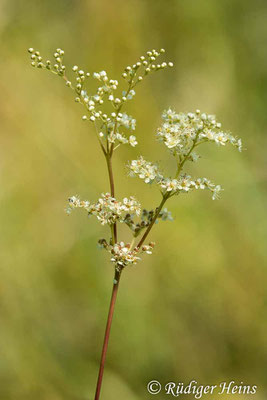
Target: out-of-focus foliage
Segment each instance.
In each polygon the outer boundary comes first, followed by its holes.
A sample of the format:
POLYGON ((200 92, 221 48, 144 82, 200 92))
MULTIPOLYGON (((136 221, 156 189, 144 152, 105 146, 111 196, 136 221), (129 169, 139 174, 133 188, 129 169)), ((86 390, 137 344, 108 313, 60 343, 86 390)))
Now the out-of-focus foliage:
POLYGON ((156 226, 151 237, 156 243, 155 254, 123 274, 111 338, 103 389, 103 399, 147 399, 146 385, 149 380, 187 382, 194 378, 203 383, 212 384, 228 379, 258 385, 260 389, 253 398, 259 400, 266 398, 266 258, 266 195, 267 13, 267 1, 232 0, 168 1, 151 0, 77 1, 71 0, 43 1, 1 0, 0 7, 1 58, 0 105, 1 240, 0 323, 0 398, 4 400, 80 400, 93 397, 114 268, 96 245, 101 228, 93 219, 88 220, 82 215, 65 216, 64 207, 69 196, 78 193, 83 198, 93 199, 108 188, 106 166, 93 132, 81 119, 82 111, 60 79, 30 66, 26 49, 33 46, 49 57, 57 46, 65 50, 67 66, 77 65, 89 70, 106 69, 111 77, 119 78, 123 68, 151 48, 166 48, 166 55, 176 63, 174 68, 151 77, 137 88, 137 95, 128 110, 137 120, 137 135, 140 146, 134 149, 122 148, 116 155, 114 166, 118 196, 135 195, 147 207, 156 206, 160 198, 156 190, 128 177, 124 166, 127 160, 141 153, 150 160, 159 160, 166 170, 173 168, 168 154, 153 138, 162 110, 170 105, 181 111, 201 110, 216 114, 226 128, 241 137, 247 150, 240 154, 230 149, 207 148, 197 166, 197 176, 207 176, 224 187, 221 200, 213 202, 208 194, 198 192, 172 199, 168 205, 176 217, 175 221, 156 226))

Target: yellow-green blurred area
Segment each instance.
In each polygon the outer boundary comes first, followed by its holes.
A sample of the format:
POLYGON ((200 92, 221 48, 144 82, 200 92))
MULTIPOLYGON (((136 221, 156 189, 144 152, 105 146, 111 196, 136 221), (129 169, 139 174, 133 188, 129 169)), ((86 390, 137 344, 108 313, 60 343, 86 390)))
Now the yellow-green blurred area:
MULTIPOLYGON (((1 239, 0 244, 1 271, 0 290, 0 400, 78 400, 93 399, 113 275, 108 255, 97 247, 98 238, 108 237, 108 231, 82 211, 67 216, 64 210, 69 196, 78 194, 82 199, 94 200, 109 189, 106 167, 92 124, 80 120, 85 111, 74 100, 73 93, 58 76, 31 67, 27 48, 33 47, 52 60, 56 47, 64 48, 67 74, 75 64, 87 72, 106 70, 110 78, 121 80, 119 90, 125 88, 121 75, 125 67, 134 63, 148 50, 166 48, 165 58, 175 64, 174 68, 152 74, 136 88, 137 95, 124 110, 137 119, 137 148, 122 146, 114 153, 114 168, 117 198, 134 195, 149 209, 159 205, 160 195, 157 188, 127 176, 126 162, 142 153, 150 161, 158 161, 166 174, 172 174, 176 166, 164 146, 154 139, 162 110, 172 105, 177 111, 194 111, 197 107, 204 112, 215 113, 226 129, 243 138, 245 150, 242 154, 233 148, 208 145, 201 150, 202 159, 186 171, 197 177, 207 177, 224 187, 220 201, 212 201, 209 192, 198 191, 172 198, 168 205, 176 220, 157 224, 149 237, 157 243, 154 253, 123 273, 116 308, 103 383, 102 400, 122 400, 151 399, 145 387, 150 380, 157 378, 163 385, 170 381, 187 383, 194 379, 203 384, 215 384, 232 380, 258 386, 254 400, 266 399, 267 354, 266 281, 266 197, 267 5, 266 0, 164 0, 92 1, 56 0, 0 0, 1 59, 0 106, 1 239)), ((252 399, 252 395, 220 396, 216 393, 206 399, 252 399)), ((129 241, 128 230, 119 230, 119 240, 129 241)), ((163 393, 153 397, 160 399, 169 398, 163 393)), ((181 398, 193 399, 189 394, 181 398)))

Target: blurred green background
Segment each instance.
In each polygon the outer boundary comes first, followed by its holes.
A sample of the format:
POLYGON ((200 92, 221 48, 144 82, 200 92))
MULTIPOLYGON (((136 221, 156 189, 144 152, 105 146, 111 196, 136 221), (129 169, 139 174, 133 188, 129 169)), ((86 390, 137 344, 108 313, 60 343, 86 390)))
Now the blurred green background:
MULTIPOLYGON (((82 400, 93 398, 113 275, 107 255, 96 247, 97 239, 103 236, 103 228, 93 219, 88 220, 82 211, 68 217, 64 212, 67 197, 74 194, 93 200, 109 188, 105 163, 90 125, 81 121, 83 109, 73 102, 72 94, 58 77, 31 67, 26 49, 31 46, 40 50, 45 59, 50 58, 57 47, 65 49, 67 67, 77 64, 87 71, 106 69, 111 78, 119 79, 125 66, 133 63, 148 49, 165 47, 167 59, 175 62, 175 67, 148 77, 137 89, 137 96, 127 109, 137 120, 137 135, 140 146, 134 149, 124 146, 115 154, 114 167, 117 197, 135 195, 150 209, 160 202, 157 190, 127 176, 125 162, 141 153, 152 161, 159 160, 167 172, 174 168, 167 151, 156 141, 154 135, 162 110, 171 105, 180 111, 200 110, 216 114, 225 128, 242 137, 246 150, 240 154, 234 149, 211 146, 202 150, 203 157, 191 172, 197 176, 206 176, 225 188, 220 201, 212 201, 208 192, 198 192, 172 199, 167 206, 175 216, 175 221, 156 226, 151 237, 157 244, 154 255, 145 257, 143 262, 126 270, 122 277, 105 372, 102 399, 150 399, 145 387, 150 380, 157 379, 163 384, 172 381, 188 383, 192 378, 203 384, 215 384, 230 380, 260 386, 254 399, 263 400, 267 395, 266 239, 267 229, 266 200, 267 50, 267 2, 258 0, 183 0, 76 1, 66 0, 26 1, 0 0, 1 74, 0 125, 1 220, 0 343, 0 400, 82 400)), ((214 395, 204 398, 223 399, 231 397, 214 395)), ((163 393, 155 398, 166 398, 163 393)), ((248 394, 241 399, 252 399, 248 394)))

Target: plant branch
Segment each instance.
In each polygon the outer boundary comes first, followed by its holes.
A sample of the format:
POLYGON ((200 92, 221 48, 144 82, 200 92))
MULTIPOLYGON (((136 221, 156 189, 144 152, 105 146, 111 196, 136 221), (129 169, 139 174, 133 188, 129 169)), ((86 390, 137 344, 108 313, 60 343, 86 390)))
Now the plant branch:
POLYGON ((99 371, 97 383, 95 395, 95 400, 99 400, 102 383, 103 376, 105 364, 106 356, 109 340, 111 327, 114 311, 117 295, 119 284, 121 274, 121 270, 119 270, 115 269, 115 274, 113 284, 113 288, 111 298, 108 315, 105 333, 103 346, 101 356, 99 371))
MULTIPOLYGON (((164 195, 160 204, 156 211, 156 212, 152 220, 142 237, 137 246, 139 248, 142 246, 145 240, 150 232, 158 217, 166 201, 172 196, 170 191, 164 195)), ((176 179, 178 178, 181 171, 185 162, 189 159, 188 158, 196 145, 196 142, 198 138, 198 134, 193 142, 193 143, 189 151, 186 155, 181 163, 179 164, 175 178, 176 179)))
MULTIPOLYGON (((129 86, 125 95, 126 99, 128 95, 133 86, 133 81, 134 77, 133 76, 129 82, 129 86)), ((117 109, 116 116, 117 117, 121 110, 123 106, 123 102, 117 109)), ((118 123, 117 118, 116 119, 114 126, 114 134, 116 134, 118 123)), ((112 156, 114 149, 114 143, 112 143, 110 149, 110 156, 112 156)))
POLYGON ((151 230, 159 215, 165 203, 170 196, 170 192, 164 195, 160 204, 158 208, 157 206, 156 212, 151 222, 147 228, 141 239, 138 244, 137 247, 140 248, 144 242, 151 230))
MULTIPOLYGON (((166 201, 172 196, 171 192, 167 192, 163 197, 161 202, 158 208, 157 209, 155 214, 150 224, 143 235, 137 246, 139 248, 142 246, 145 240, 150 232, 158 217, 166 201)), ((189 151, 180 164, 179 164, 175 178, 176 179, 178 178, 181 171, 185 162, 186 162, 191 153, 196 145, 196 140, 197 142, 198 135, 197 135, 189 151)))
POLYGON ((176 180, 178 178, 180 173, 182 170, 183 166, 188 159, 193 150, 197 145, 196 143, 199 135, 199 133, 198 133, 195 138, 191 147, 181 163, 180 164, 177 170, 177 172, 175 176, 176 180))
MULTIPOLYGON (((107 164, 109 179, 110 184, 110 188, 111 196, 114 197, 115 197, 115 188, 113 172, 112 165, 111 155, 109 154, 105 154, 105 156, 107 164)), ((113 232, 112 236, 113 240, 113 244, 115 244, 117 241, 117 226, 115 222, 111 228, 112 230, 113 228, 113 232)))

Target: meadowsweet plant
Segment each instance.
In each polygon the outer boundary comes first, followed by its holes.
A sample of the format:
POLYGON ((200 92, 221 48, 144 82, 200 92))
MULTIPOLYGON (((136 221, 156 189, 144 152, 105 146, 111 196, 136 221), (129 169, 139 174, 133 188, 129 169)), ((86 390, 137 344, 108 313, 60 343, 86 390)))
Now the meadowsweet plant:
POLYGON ((99 245, 110 254, 110 260, 114 267, 114 281, 104 340, 96 389, 95 400, 99 399, 111 326, 118 289, 122 271, 127 267, 137 264, 141 259, 142 253, 152 254, 155 243, 148 240, 148 236, 153 226, 160 221, 173 220, 172 215, 164 205, 171 197, 180 195, 196 190, 209 190, 213 200, 217 199, 222 189, 220 185, 216 185, 206 178, 189 176, 184 170, 187 162, 197 162, 199 158, 198 149, 200 145, 211 143, 220 147, 229 144, 241 151, 242 147, 241 139, 235 137, 221 128, 221 123, 217 121, 216 117, 198 110, 186 113, 178 113, 172 107, 162 112, 162 122, 155 134, 157 140, 164 146, 176 163, 176 169, 172 175, 168 176, 164 175, 159 164, 145 159, 142 155, 131 161, 127 165, 129 176, 141 179, 145 184, 154 185, 158 188, 160 196, 159 206, 154 209, 148 210, 142 207, 138 200, 131 196, 120 198, 116 198, 112 163, 115 152, 121 145, 127 144, 133 147, 137 146, 138 142, 136 137, 133 133, 136 127, 136 120, 125 112, 126 104, 135 97, 135 89, 147 76, 164 69, 173 67, 173 62, 158 61, 165 52, 165 49, 149 51, 134 64, 126 67, 122 74, 123 82, 121 89, 118 80, 109 78, 106 71, 92 72, 86 72, 75 64, 69 72, 64 65, 64 52, 61 48, 56 50, 53 61, 48 60, 44 61, 39 52, 30 47, 29 51, 32 66, 39 69, 44 69, 55 75, 58 75, 73 92, 75 101, 83 107, 84 113, 81 120, 94 125, 94 130, 106 161, 110 186, 110 192, 105 191, 94 201, 82 200, 76 196, 72 196, 68 199, 67 214, 76 209, 83 209, 88 216, 95 217, 103 225, 108 225, 110 230, 109 237, 99 239, 99 245), (132 240, 129 244, 120 236, 119 225, 124 223, 132 234, 132 240), (97 80, 99 87, 93 92, 90 88, 92 80, 97 80))

